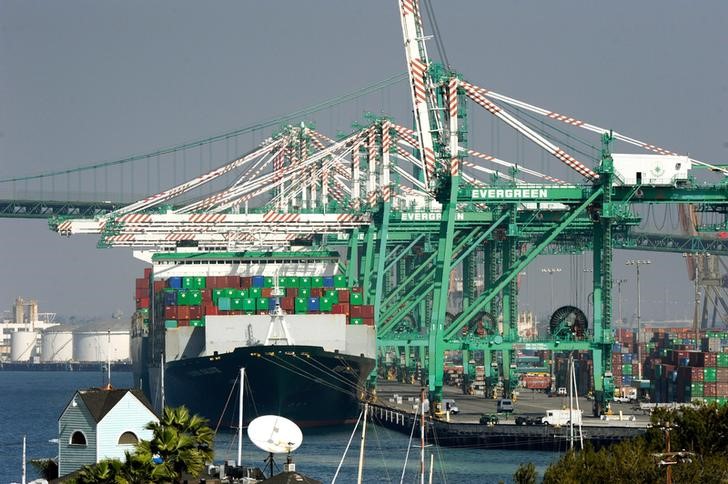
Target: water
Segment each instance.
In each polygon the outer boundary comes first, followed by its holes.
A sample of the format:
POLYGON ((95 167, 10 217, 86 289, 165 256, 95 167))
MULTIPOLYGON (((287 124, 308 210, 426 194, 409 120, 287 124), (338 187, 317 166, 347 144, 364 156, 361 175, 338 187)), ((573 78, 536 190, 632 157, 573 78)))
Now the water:
MULTIPOLYGON (((48 442, 58 436, 58 418, 76 389, 101 386, 103 377, 101 372, 0 372, 0 484, 21 481, 22 435, 27 434, 27 459, 48 458, 57 456, 57 444, 48 442)), ((484 483, 511 482, 513 473, 522 462, 534 462, 541 476, 550 462, 558 458, 558 454, 547 452, 530 452, 487 449, 428 447, 426 460, 429 469, 429 453, 434 454, 434 482, 467 483, 484 483)), ((305 430, 303 445, 294 453, 298 471, 324 482, 331 482, 352 431, 352 426, 344 426, 324 430, 305 430)), ((365 455, 364 482, 386 482, 399 483, 409 440, 408 436, 373 425, 368 425, 365 455)), ((358 460, 360 439, 357 433, 351 444, 337 481, 341 483, 355 482, 358 460)), ((219 432, 215 444, 216 461, 236 460, 237 438, 232 432, 219 432)), ((419 441, 416 429, 404 481, 408 483, 418 482, 419 462, 419 441)), ((258 450, 246 439, 243 444, 244 464, 263 467, 264 452, 258 450)), ((118 388, 131 386, 131 372, 113 374, 113 385, 118 388)), ((34 469, 28 465, 28 481, 38 477, 34 469)), ((278 462, 281 467, 286 457, 279 456, 278 462)))

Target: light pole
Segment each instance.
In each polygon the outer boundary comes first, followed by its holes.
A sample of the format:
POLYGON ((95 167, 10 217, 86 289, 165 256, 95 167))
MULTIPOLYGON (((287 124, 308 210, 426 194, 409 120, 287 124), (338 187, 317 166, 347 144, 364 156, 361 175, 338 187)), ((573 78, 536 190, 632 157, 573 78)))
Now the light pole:
POLYGON ((651 264, 651 260, 639 260, 631 259, 626 261, 626 266, 635 266, 636 270, 637 298, 637 336, 638 358, 638 378, 642 381, 642 362, 641 339, 641 303, 640 280, 640 265, 647 265, 651 264))
POLYGON ((554 289, 553 278, 554 274, 558 273, 562 271, 562 269, 557 267, 551 267, 547 268, 542 268, 540 272, 550 275, 551 296, 550 303, 550 310, 553 311, 554 305, 554 289))
POLYGON ((622 295, 621 288, 623 283, 627 282, 627 280, 625 279, 618 279, 620 280, 612 281, 617 284, 618 292, 618 302, 619 320, 621 326, 624 322, 622 316, 622 295))

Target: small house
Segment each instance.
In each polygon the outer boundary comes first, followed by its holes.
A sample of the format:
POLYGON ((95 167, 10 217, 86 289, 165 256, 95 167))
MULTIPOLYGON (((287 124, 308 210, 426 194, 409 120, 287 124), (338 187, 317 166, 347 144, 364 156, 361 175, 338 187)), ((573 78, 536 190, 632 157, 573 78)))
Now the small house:
POLYGON ((141 440, 152 440, 152 431, 145 428, 148 423, 159 421, 151 405, 141 391, 136 389, 93 388, 76 392, 59 417, 59 444, 58 456, 59 476, 63 476, 75 471, 85 465, 92 464, 108 458, 114 458, 124 461, 124 451, 132 451, 135 444, 141 440))

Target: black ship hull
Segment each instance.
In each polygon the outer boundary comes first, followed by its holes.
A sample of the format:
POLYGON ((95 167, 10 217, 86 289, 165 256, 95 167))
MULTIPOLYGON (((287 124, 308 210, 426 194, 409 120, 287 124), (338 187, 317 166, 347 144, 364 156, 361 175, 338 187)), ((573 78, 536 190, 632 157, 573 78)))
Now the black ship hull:
POLYGON ((244 419, 246 423, 261 415, 271 414, 280 415, 292 420, 302 427, 329 426, 356 420, 367 379, 375 364, 374 359, 326 351, 317 346, 263 346, 237 347, 233 352, 211 356, 184 359, 167 363, 165 374, 165 405, 170 406, 186 405, 193 413, 209 418, 212 428, 236 426, 238 417, 239 385, 235 384, 240 374, 240 368, 245 368, 244 419))

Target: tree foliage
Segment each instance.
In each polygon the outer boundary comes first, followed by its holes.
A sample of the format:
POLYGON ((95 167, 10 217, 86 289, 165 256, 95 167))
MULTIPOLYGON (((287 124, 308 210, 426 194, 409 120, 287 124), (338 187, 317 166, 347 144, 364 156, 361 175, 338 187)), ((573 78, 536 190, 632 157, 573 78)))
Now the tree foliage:
POLYGON ((696 408, 683 408, 676 410, 657 409, 652 415, 650 428, 644 436, 624 441, 596 451, 589 445, 582 451, 568 452, 546 470, 543 480, 544 484, 560 483, 604 482, 617 483, 650 483, 665 481, 666 468, 659 463, 666 458, 663 454, 666 450, 666 434, 669 428, 672 452, 686 451, 682 457, 673 457, 679 463, 672 465, 673 482, 728 483, 728 407, 719 407, 715 405, 704 405, 696 408))
POLYGON ((513 478, 515 484, 536 484, 538 478, 538 474, 534 464, 529 462, 521 464, 514 474, 513 478))

